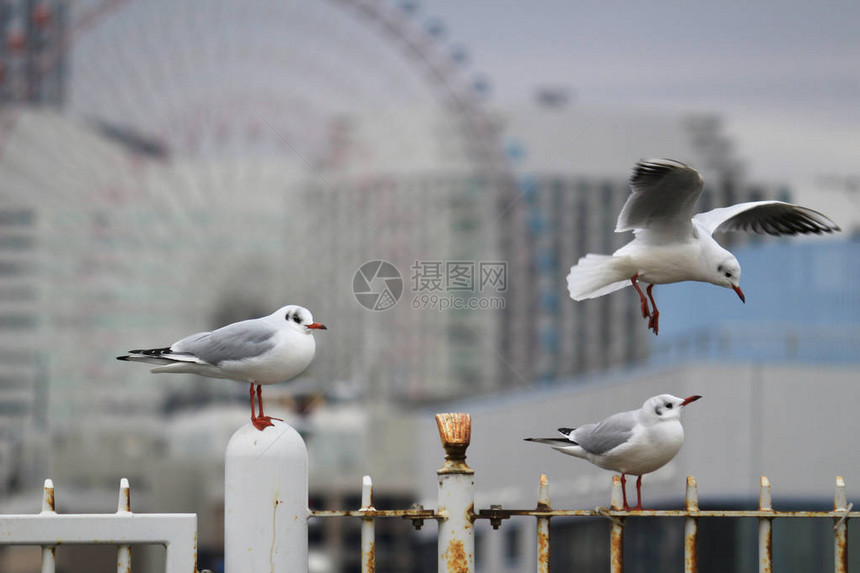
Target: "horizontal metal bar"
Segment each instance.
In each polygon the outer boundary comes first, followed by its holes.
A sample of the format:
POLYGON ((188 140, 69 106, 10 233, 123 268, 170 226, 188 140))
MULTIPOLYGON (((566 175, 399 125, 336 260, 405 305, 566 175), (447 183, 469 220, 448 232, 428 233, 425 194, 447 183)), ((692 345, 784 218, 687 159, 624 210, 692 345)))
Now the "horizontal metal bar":
POLYGON ((708 518, 712 517, 745 518, 759 518, 763 517, 774 518, 860 518, 860 511, 845 512, 837 511, 773 511, 751 510, 701 510, 697 511, 677 510, 649 510, 629 511, 604 509, 588 510, 560 510, 512 509, 482 509, 475 515, 475 519, 492 519, 497 518, 504 519, 515 516, 552 517, 680 517, 708 518))
POLYGON ((408 509, 402 510, 380 510, 376 509, 366 510, 311 510, 309 516, 312 517, 320 517, 324 518, 333 517, 385 518, 390 517, 394 518, 397 517, 413 519, 443 519, 444 517, 437 515, 433 509, 421 510, 408 509))
POLYGON ((48 515, 0 515, 0 545, 117 544, 157 544, 166 545, 179 540, 193 541, 196 537, 196 514, 54 514, 48 515))
MULTIPOLYGON (((630 511, 601 509, 589 510, 570 510, 506 509, 499 508, 495 509, 481 509, 472 519, 505 519, 517 516, 546 517, 643 517, 746 518, 759 518, 763 517, 778 518, 860 518, 860 511, 773 511, 751 510, 700 510, 696 511, 680 510, 652 510, 630 511)), ((372 510, 311 510, 310 517, 326 518, 335 517, 444 519, 433 510, 384 510, 374 509, 372 510)))

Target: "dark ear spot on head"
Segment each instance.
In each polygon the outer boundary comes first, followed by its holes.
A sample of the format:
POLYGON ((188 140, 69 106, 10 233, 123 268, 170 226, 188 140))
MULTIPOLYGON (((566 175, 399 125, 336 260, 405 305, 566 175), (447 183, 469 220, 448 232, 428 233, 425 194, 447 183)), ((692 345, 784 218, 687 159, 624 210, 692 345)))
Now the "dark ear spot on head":
POLYGON ((658 406, 658 407, 655 408, 655 413, 659 416, 661 416, 663 412, 662 408, 658 406))

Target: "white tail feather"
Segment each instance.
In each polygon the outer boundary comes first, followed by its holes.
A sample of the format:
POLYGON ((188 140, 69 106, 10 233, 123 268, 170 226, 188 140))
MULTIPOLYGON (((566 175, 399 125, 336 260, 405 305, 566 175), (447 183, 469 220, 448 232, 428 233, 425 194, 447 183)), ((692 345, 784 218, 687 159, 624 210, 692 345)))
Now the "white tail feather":
POLYGON ((567 279, 568 289, 572 298, 578 301, 602 296, 620 289, 630 284, 629 279, 623 270, 618 268, 617 258, 607 255, 589 254, 580 259, 577 264, 572 267, 567 279))

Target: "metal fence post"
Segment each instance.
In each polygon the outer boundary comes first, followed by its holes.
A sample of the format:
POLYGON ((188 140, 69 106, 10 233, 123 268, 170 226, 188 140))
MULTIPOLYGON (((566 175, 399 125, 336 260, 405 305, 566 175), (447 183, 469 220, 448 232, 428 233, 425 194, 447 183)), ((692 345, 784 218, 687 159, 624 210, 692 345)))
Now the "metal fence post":
MULTIPOLYGON (((610 569, 611 573, 623 573, 624 562, 623 561, 623 536, 624 518, 615 516, 611 518, 610 539, 610 569)), ((612 479, 611 500, 610 509, 616 511, 623 509, 623 485, 619 475, 613 475, 612 479)))
POLYGON ((225 573, 246 573, 260 571, 272 573, 308 573, 308 457, 304 442, 296 430, 282 421, 274 421, 274 426, 259 432, 250 422, 235 432, 227 446, 225 465, 225 573))
MULTIPOLYGON (((772 517, 759 517, 759 569, 760 573, 771 573, 772 569, 772 517)), ((759 510, 765 512, 772 512, 771 485, 768 478, 762 475, 760 485, 760 495, 759 510)))
MULTIPOLYGON (((44 485, 43 491, 42 508, 41 515, 56 515, 55 510, 55 495, 53 481, 50 479, 46 479, 44 485)), ((42 546, 42 564, 41 573, 54 573, 56 560, 56 545, 42 546)))
MULTIPOLYGON (((698 517, 687 516, 685 520, 685 573, 697 573, 698 569, 697 547, 698 525, 698 517)), ((686 493, 685 508, 687 512, 693 513, 699 511, 697 483, 693 476, 688 476, 686 484, 686 493)))
POLYGON ((470 442, 471 426, 470 414, 460 413, 436 414, 436 420, 441 440, 446 453, 444 466, 437 471, 439 483, 437 513, 440 517, 438 543, 439 573, 471 573, 474 569, 474 530, 473 526, 474 506, 474 472, 466 463, 466 450, 470 442))
POLYGON ((836 573, 848 573, 848 563, 847 514, 851 509, 854 504, 848 504, 845 483, 842 476, 837 476, 836 481, 836 489, 834 499, 834 511, 839 512, 845 512, 842 516, 834 519, 834 535, 835 539, 834 544, 834 560, 836 573))
MULTIPOLYGON (((550 539, 550 517, 537 517, 537 573, 549 573, 550 539)), ((537 507, 537 511, 551 511, 548 479, 545 474, 540 474, 539 491, 537 507)))
MULTIPOLYGON (((362 554, 361 569, 362 573, 374 573, 376 569, 375 564, 375 521, 373 517, 362 518, 361 531, 361 546, 362 554)), ((361 511, 372 511, 375 509, 373 505, 373 496, 372 481, 370 476, 364 475, 362 482, 362 488, 361 511)))
MULTIPOLYGON (((131 513, 130 504, 130 486, 127 478, 121 478, 117 512, 119 514, 127 515, 131 513)), ((119 545, 117 549, 117 573, 131 573, 131 545, 119 545)))

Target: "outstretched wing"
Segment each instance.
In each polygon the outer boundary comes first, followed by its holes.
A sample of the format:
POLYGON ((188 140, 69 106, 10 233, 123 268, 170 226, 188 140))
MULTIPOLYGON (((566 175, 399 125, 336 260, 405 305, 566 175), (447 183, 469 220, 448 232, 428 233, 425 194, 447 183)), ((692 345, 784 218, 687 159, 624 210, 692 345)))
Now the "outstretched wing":
POLYGON ((693 215, 694 209, 703 189, 703 180, 697 171, 683 163, 668 159, 641 160, 635 167, 630 182, 632 193, 626 202, 618 218, 616 232, 633 231, 646 231, 650 234, 664 235, 668 237, 687 236, 693 232, 690 221, 693 215))
POLYGON ((704 213, 697 214, 693 219, 712 234, 718 231, 748 231, 773 235, 783 235, 832 233, 841 230, 834 222, 820 212, 793 204, 777 201, 756 201, 737 204, 732 206, 714 209, 704 213))

